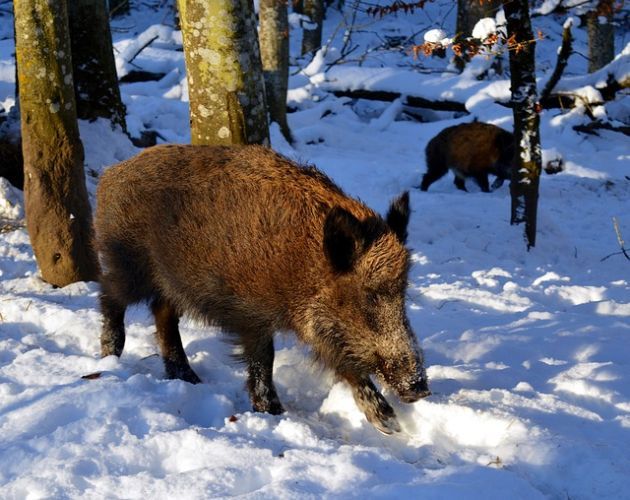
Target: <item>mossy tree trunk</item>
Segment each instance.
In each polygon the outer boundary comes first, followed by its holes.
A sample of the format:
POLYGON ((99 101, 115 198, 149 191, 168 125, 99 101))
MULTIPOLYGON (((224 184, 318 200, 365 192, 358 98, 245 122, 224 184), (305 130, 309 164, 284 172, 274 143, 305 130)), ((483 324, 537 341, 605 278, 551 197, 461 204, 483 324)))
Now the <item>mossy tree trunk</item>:
POLYGON ((288 81, 289 37, 288 12, 287 0, 260 0, 259 8, 260 30, 260 46, 266 93, 268 107, 271 120, 277 123, 287 141, 292 142, 292 136, 287 122, 286 105, 288 81))
POLYGON ((302 47, 301 51, 302 55, 313 54, 322 47, 322 29, 324 14, 324 5, 323 0, 303 0, 303 14, 309 17, 313 25, 307 27, 312 29, 303 28, 303 32, 302 47))
POLYGON ((613 0, 600 0, 595 9, 587 14, 587 23, 589 54, 589 60, 588 71, 593 72, 603 67, 614 59, 614 39, 613 10, 614 9, 613 0))
POLYGON ((184 42, 190 110, 191 138, 193 144, 248 144, 252 143, 269 144, 269 135, 263 76, 252 0, 178 0, 184 42))
POLYGON ((83 150, 78 131, 72 74, 72 67, 66 2, 46 2, 35 0, 14 0, 16 27, 16 51, 20 91, 21 127, 25 172, 24 192, 27 226, 32 245, 43 279, 56 286, 64 286, 73 282, 96 279, 98 266, 92 247, 91 212, 85 182, 83 163, 83 150))
POLYGON ((107 0, 72 0, 67 3, 69 20, 76 106, 78 118, 91 120, 101 117, 110 120, 113 126, 118 125, 126 131, 125 108, 121 99, 113 52, 107 5, 107 0))
POLYGON ((525 223, 525 233, 528 249, 535 246, 539 183, 542 161, 539 127, 539 116, 537 110, 538 99, 535 75, 535 45, 529 12, 528 0, 504 0, 504 7, 507 23, 508 37, 513 37, 518 46, 510 46, 509 59, 511 75, 511 89, 514 121, 515 153, 510 189, 511 193, 511 224, 525 223))

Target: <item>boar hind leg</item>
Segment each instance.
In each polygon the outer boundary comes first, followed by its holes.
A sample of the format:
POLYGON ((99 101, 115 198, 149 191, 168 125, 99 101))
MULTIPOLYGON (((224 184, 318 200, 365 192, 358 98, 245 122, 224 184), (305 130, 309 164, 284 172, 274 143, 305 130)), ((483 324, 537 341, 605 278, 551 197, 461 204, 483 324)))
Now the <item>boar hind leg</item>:
POLYGON ((486 192, 486 193, 490 192, 489 186, 488 175, 484 173, 476 175, 475 174, 474 178, 476 182, 479 186, 482 192, 486 192))
POLYGON ((125 335, 124 318, 126 306, 120 304, 110 295, 104 291, 100 297, 101 312, 103 317, 103 325, 100 339, 101 345, 101 355, 105 357, 110 355, 121 356, 125 342, 125 335))
POLYGON ((393 409, 368 377, 355 379, 344 377, 351 386, 354 398, 357 405, 364 413, 368 421, 384 434, 391 434, 396 432, 400 432, 401 429, 393 409))
POLYGON ((465 186, 465 182, 464 178, 457 175, 455 175, 454 182, 454 183, 458 190, 467 191, 467 190, 465 186))
POLYGON ((277 394, 272 378, 274 355, 274 351, 273 338, 272 334, 265 334, 257 337, 255 341, 247 341, 243 346, 245 360, 248 366, 248 377, 247 386, 254 411, 269 413, 275 415, 283 413, 284 409, 277 394))
POLYGON ((504 179, 500 177, 496 177, 491 186, 491 188, 493 191, 501 187, 504 183, 504 179))
POLYGON ((162 299, 156 299, 152 305, 152 311, 154 315, 157 333, 157 337, 165 368, 167 379, 180 379, 193 384, 201 383, 200 379, 192 369, 189 364, 183 348, 178 327, 179 317, 176 310, 169 303, 162 299))
POLYGON ((423 176, 420 187, 421 191, 427 191, 431 184, 432 184, 438 180, 446 174, 448 170, 447 168, 441 169, 429 168, 426 174, 423 176))

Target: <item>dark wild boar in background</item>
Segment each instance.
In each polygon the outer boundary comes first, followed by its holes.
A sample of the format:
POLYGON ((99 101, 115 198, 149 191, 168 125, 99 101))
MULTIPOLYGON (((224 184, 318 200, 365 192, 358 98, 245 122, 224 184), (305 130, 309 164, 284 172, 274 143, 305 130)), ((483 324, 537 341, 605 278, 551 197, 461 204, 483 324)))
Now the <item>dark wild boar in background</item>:
POLYGON ((513 134, 493 125, 479 122, 472 122, 446 128, 429 141, 426 150, 426 159, 427 171, 422 180, 420 187, 422 191, 427 191, 430 185, 445 175, 450 168, 454 174, 454 183, 458 189, 466 191, 465 179, 470 177, 475 180, 483 192, 489 192, 488 173, 497 176, 491 188, 496 189, 502 185, 504 180, 510 178, 514 152, 514 141, 513 134))
POLYGON ((363 204, 345 195, 332 181, 313 167, 301 167, 267 148, 256 146, 233 147, 171 146, 153 147, 105 172, 98 187, 95 223, 96 244, 101 258, 101 308, 104 319, 101 337, 102 356, 122 354, 125 339, 124 316, 127 305, 148 300, 155 317, 157 335, 167 376, 195 383, 201 382, 189 364, 181 342, 177 321, 184 312, 209 324, 218 325, 234 339, 248 368, 247 385, 254 410, 276 414, 284 412, 272 380, 274 354, 273 335, 276 330, 291 330, 312 349, 315 356, 351 386, 356 403, 375 427, 386 434, 400 430, 393 410, 369 377, 374 374, 406 403, 430 395, 420 347, 408 321, 404 305, 410 256, 405 247, 410 200, 406 192, 392 203, 385 220, 363 204))

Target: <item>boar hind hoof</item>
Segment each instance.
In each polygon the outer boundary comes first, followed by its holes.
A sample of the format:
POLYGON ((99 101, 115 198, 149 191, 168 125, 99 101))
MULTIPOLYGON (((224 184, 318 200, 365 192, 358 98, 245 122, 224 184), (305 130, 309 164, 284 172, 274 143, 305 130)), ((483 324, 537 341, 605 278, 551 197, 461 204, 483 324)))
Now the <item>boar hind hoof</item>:
POLYGON ((202 382, 195 372, 188 366, 184 366, 168 363, 165 362, 166 374, 167 379, 179 379, 192 384, 198 384, 202 382))
POLYGON ((265 402, 257 402, 253 404, 253 411, 261 413, 268 413, 272 415, 279 415, 285 412, 285 410, 279 400, 275 399, 274 400, 265 402))

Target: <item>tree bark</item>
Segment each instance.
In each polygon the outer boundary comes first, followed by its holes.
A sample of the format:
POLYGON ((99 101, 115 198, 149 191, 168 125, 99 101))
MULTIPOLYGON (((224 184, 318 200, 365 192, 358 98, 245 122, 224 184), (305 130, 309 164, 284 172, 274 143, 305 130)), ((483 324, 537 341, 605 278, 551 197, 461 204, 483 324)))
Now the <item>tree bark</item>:
POLYGON ((528 0, 504 0, 504 7, 507 23, 508 37, 514 37, 516 45, 509 46, 509 60, 511 75, 511 87, 514 122, 515 154, 510 188, 511 196, 511 224, 525 223, 525 233, 528 249, 535 246, 539 182, 542 165, 542 158, 539 129, 539 116, 537 110, 537 93, 535 69, 535 45, 529 13, 528 0))
POLYGON ((259 10, 260 30, 259 34, 261 54, 267 102, 271 119, 279 125, 282 133, 289 143, 293 141, 287 121, 286 105, 288 82, 289 33, 287 0, 260 0, 259 10))
POLYGON ((301 51, 302 55, 313 54, 322 47, 322 27, 324 15, 324 7, 323 0, 303 0, 303 14, 309 17, 311 21, 315 26, 314 29, 303 29, 302 49, 301 51))
POLYGON ((589 61, 588 70, 591 74, 604 66, 614 59, 614 27, 612 23, 613 11, 613 0, 600 0, 595 10, 587 13, 587 23, 589 54, 589 61))
POLYGON ((179 0, 179 6, 187 71, 192 144, 242 144, 257 143, 268 144, 269 136, 263 79, 254 12, 251 0, 179 0))
POLYGON ((77 114, 80 119, 94 120, 99 117, 109 119, 113 126, 119 125, 125 132, 125 108, 121 99, 112 46, 112 40, 107 9, 107 0, 71 0, 68 4, 68 11, 71 42, 73 73, 77 114))
POLYGON ((79 137, 74 96, 66 2, 43 2, 35 0, 14 0, 16 26, 16 52, 19 74, 22 138, 25 172, 24 192, 27 226, 32 245, 43 279, 56 286, 64 286, 73 282, 96 279, 98 266, 92 247, 91 211, 86 190, 83 163, 83 148, 79 137))

